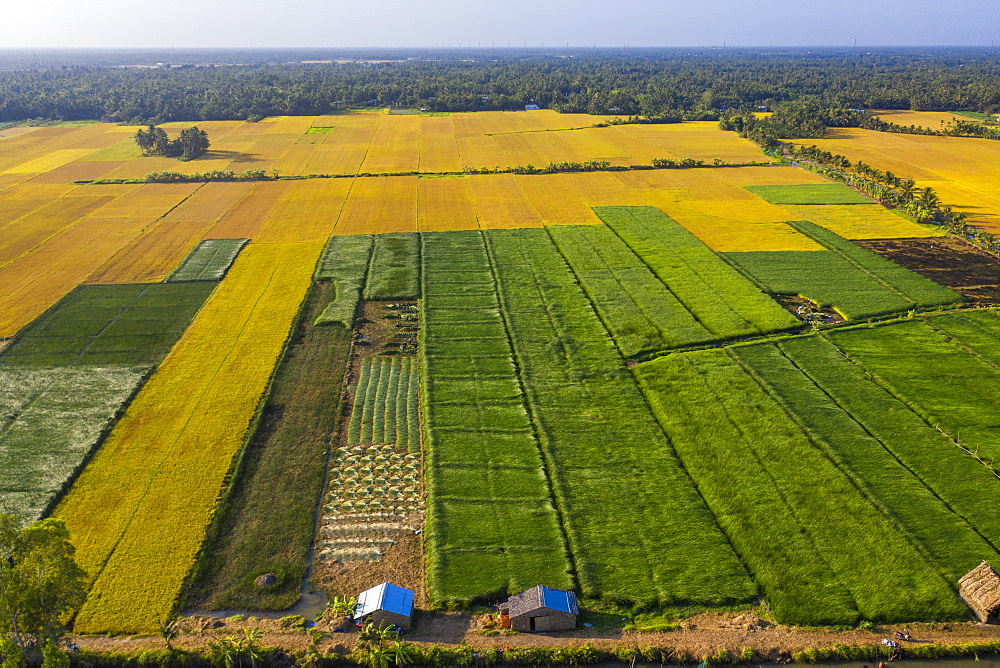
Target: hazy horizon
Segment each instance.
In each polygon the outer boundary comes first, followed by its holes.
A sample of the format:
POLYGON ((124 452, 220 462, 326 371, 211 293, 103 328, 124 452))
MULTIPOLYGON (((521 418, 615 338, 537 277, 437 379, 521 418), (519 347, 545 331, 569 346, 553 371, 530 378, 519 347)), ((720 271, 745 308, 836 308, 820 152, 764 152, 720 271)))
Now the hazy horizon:
POLYGON ((324 5, 311 1, 220 0, 210 3, 176 0, 161 10, 138 10, 126 0, 95 0, 89 3, 66 0, 51 0, 43 7, 20 4, 6 8, 0 30, 0 47, 25 49, 76 48, 137 49, 234 48, 547 48, 622 47, 649 48, 730 46, 734 47, 876 47, 993 46, 996 41, 996 25, 1000 25, 1000 4, 994 0, 954 0, 948 3, 928 0, 841 0, 835 4, 818 0, 704 0, 696 4, 669 0, 637 0, 610 10, 605 0, 509 0, 503 3, 438 0, 432 6, 399 0, 362 3, 333 0, 324 5))

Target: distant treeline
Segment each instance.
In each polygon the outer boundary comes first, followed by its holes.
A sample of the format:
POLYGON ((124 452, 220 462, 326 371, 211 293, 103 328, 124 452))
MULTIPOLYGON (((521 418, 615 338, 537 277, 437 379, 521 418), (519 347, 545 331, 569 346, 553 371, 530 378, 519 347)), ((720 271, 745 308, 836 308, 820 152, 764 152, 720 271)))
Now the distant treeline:
MULTIPOLYGON (((773 108, 790 101, 801 101, 829 108, 965 109, 991 113, 1000 111, 1000 61, 995 50, 953 49, 812 50, 676 50, 549 52, 468 52, 468 60, 412 51, 413 60, 314 64, 262 62, 249 51, 243 65, 184 65, 173 67, 54 66, 56 60, 19 55, 14 69, 0 70, 0 122, 36 118, 75 120, 107 117, 135 123, 258 118, 269 115, 307 115, 331 113, 349 106, 397 106, 435 111, 518 110, 530 102, 559 111, 665 118, 773 108)), ((113 62, 107 54, 93 54, 69 62, 113 62)), ((12 57, 0 52, 0 68, 12 57)))

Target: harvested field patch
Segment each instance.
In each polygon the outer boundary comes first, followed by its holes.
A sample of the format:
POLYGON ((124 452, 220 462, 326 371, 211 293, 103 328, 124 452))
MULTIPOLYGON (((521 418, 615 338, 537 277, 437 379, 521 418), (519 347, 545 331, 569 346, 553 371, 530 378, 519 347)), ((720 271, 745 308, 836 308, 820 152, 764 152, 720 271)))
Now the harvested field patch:
POLYGON ((152 217, 159 218, 167 213, 197 191, 203 184, 195 183, 193 184, 147 184, 129 193, 122 195, 105 205, 91 212, 89 217, 102 219, 111 218, 145 218, 152 217))
POLYGON ((125 161, 119 162, 71 162, 53 170, 33 177, 29 184, 69 184, 75 181, 93 180, 106 177, 111 172, 126 164, 125 161))
POLYGON ((985 304, 1000 304, 1000 261, 997 257, 950 236, 919 239, 868 239, 856 242, 861 246, 875 252, 892 261, 954 290, 970 301, 985 304))
POLYGON ((4 172, 14 174, 45 173, 78 159, 92 152, 87 149, 62 149, 51 152, 45 155, 9 168, 4 172))
POLYGON ((0 239, 0 266, 5 265, 37 249, 42 248, 47 241, 77 224, 85 216, 92 213, 114 199, 110 197, 89 197, 87 198, 57 198, 42 207, 30 212, 0 229, 4 233, 0 239))

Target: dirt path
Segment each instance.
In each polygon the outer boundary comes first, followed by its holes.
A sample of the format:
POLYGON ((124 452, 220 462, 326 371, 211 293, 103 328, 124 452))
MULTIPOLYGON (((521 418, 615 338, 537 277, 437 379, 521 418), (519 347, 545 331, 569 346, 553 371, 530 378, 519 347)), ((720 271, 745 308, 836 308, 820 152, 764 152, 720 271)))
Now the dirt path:
MULTIPOLYGON (((638 633, 604 632, 583 628, 574 631, 545 634, 516 634, 504 636, 488 636, 473 628, 474 624, 468 613, 420 612, 412 631, 405 636, 405 640, 419 645, 430 644, 457 645, 464 642, 476 649, 499 649, 517 646, 565 646, 590 644, 602 650, 635 647, 671 648, 676 659, 696 661, 724 650, 737 655, 745 649, 753 650, 757 661, 787 662, 794 652, 812 648, 826 648, 837 644, 850 645, 876 645, 884 638, 893 638, 898 625, 840 631, 774 625, 750 614, 728 613, 713 613, 696 616, 684 621, 679 630, 665 633, 638 633)), ((211 640, 239 633, 242 628, 258 628, 264 631, 263 645, 291 651, 305 649, 309 636, 302 630, 283 629, 277 620, 249 620, 241 621, 192 618, 183 622, 183 632, 175 642, 176 646, 191 650, 205 648, 211 640)), ((904 647, 928 643, 950 644, 1000 641, 1000 627, 968 623, 907 624, 913 640, 900 642, 904 647)), ((133 651, 164 648, 163 642, 158 637, 144 636, 110 638, 90 636, 73 638, 81 648, 94 651, 133 651)), ((322 645, 324 650, 345 653, 353 650, 356 634, 336 634, 322 645)))

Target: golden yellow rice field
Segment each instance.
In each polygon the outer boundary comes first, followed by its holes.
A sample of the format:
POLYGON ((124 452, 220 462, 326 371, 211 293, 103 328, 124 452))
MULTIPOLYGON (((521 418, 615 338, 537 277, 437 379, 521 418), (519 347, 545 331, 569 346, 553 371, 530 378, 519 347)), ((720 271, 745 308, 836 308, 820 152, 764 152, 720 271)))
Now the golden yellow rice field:
POLYGON ((102 284, 159 282, 166 278, 213 226, 213 222, 150 222, 142 233, 131 241, 92 274, 86 283, 102 284))
POLYGON ((826 138, 794 142, 800 144, 816 145, 825 150, 844 155, 853 161, 862 161, 882 170, 888 170, 898 176, 915 179, 918 187, 931 187, 937 192, 943 202, 968 215, 971 223, 994 233, 1000 232, 1000 142, 985 139, 893 134, 856 129, 832 129, 826 138))
POLYGON ((159 620, 168 618, 202 543, 232 460, 241 446, 306 291, 323 245, 319 244, 251 244, 242 252, 227 276, 155 374, 151 377, 53 515, 68 523, 78 560, 88 573, 93 587, 76 619, 75 630, 85 633, 154 633, 159 620))
POLYGON ((946 234, 939 229, 920 225, 877 204, 870 205, 784 205, 780 206, 791 214, 790 220, 807 220, 830 230, 845 238, 854 239, 904 238, 942 236, 946 234))

